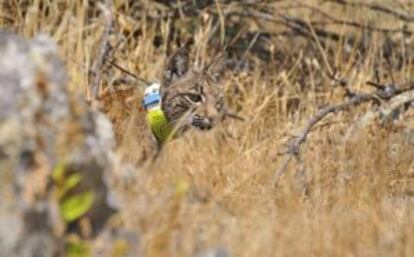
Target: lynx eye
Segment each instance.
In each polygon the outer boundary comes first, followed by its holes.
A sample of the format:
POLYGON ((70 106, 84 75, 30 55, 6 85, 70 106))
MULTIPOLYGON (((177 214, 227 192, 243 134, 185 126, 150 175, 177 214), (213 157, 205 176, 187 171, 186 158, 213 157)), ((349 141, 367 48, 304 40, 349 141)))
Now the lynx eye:
POLYGON ((202 97, 200 95, 196 94, 187 94, 188 99, 193 102, 195 103, 200 102, 202 101, 202 97))

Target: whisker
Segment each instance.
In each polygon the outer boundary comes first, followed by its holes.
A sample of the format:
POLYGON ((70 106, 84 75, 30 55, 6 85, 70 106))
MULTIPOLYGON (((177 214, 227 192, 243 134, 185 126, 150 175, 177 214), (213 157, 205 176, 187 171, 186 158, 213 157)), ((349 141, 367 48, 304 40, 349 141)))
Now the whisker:
POLYGON ((224 116, 227 117, 241 121, 245 121, 245 117, 244 119, 243 117, 236 114, 230 111, 225 110, 227 111, 224 112, 224 116))

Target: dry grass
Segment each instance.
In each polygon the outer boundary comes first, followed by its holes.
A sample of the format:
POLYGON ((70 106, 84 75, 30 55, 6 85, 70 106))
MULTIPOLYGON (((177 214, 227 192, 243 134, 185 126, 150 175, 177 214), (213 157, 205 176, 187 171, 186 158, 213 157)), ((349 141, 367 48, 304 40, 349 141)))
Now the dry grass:
MULTIPOLYGON (((337 103, 343 100, 341 88, 333 89, 318 67, 312 64, 312 57, 299 39, 278 38, 271 41, 272 47, 290 56, 293 61, 283 63, 273 60, 266 64, 246 52, 253 67, 249 72, 228 72, 224 82, 230 106, 246 118, 245 122, 227 120, 220 126, 206 133, 194 132, 168 144, 157 162, 136 167, 132 175, 116 174, 116 186, 124 205, 120 215, 124 226, 140 233, 139 256, 192 256, 210 249, 223 248, 233 256, 412 256, 414 252, 414 201, 411 195, 414 190, 414 123, 408 113, 395 124, 384 127, 374 121, 360 129, 352 130, 352 125, 371 106, 367 104, 326 118, 321 126, 314 130, 305 144, 301 156, 302 164, 292 162, 276 188, 272 182, 272 177, 281 164, 285 142, 302 128, 312 114, 325 103, 337 103)), ((70 77, 69 87, 74 93, 87 94, 88 71, 92 64, 103 29, 100 19, 90 1, 53 1, 39 0, 27 1, 11 0, 9 5, 0 14, 0 25, 27 36, 43 33, 50 35, 58 42, 61 54, 66 61, 70 77)), ((151 1, 141 1, 141 10, 132 10, 120 0, 114 0, 117 22, 126 31, 130 26, 138 28, 139 34, 129 39, 116 54, 119 64, 150 80, 158 77, 166 52, 166 45, 156 48, 153 43, 155 37, 160 35, 165 40, 168 31, 166 21, 152 21, 146 15, 155 9, 151 1)), ((114 103, 110 112, 113 117, 118 117, 117 129, 121 131, 119 153, 129 152, 129 159, 138 160, 141 149, 145 123, 136 123, 143 115, 131 102, 127 107, 114 103)), ((365 81, 373 79, 374 54, 367 54, 365 63, 357 68, 351 66, 355 52, 345 57, 336 45, 332 45, 332 63, 351 81, 353 89, 368 91, 365 81)), ((395 19, 361 11, 354 13, 328 5, 327 10, 341 17, 395 27, 400 25, 395 19)), ((208 45, 207 36, 212 24, 204 20, 192 32, 197 43, 193 54, 202 62, 208 60, 213 49, 208 45)), ((408 65, 396 73, 395 77, 409 80, 413 75, 414 67, 408 65)), ((120 71, 111 70, 107 77, 119 77, 120 71)), ((139 104, 140 96, 139 89, 131 101, 139 104)), ((110 40, 116 42, 119 35, 117 31, 110 40)), ((373 44, 368 50, 373 52, 379 47, 373 44)), ((338 26, 343 32, 351 28, 338 26)), ((393 1, 374 1, 380 3, 389 3, 393 1)), ((290 12, 307 12, 299 9, 290 12)))

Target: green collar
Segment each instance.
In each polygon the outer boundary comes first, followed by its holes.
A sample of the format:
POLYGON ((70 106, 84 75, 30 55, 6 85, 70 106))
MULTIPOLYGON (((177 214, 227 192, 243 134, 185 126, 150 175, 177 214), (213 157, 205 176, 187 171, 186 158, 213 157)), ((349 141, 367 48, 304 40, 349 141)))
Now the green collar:
POLYGON ((154 83, 149 86, 145 89, 144 96, 143 105, 146 112, 146 120, 158 142, 161 143, 165 143, 169 138, 172 132, 173 128, 161 107, 161 97, 159 91, 159 87, 160 87, 159 83, 154 83))
POLYGON ((147 122, 149 125, 153 133, 157 139, 160 143, 165 143, 169 138, 173 129, 167 118, 165 114, 162 110, 161 107, 152 107, 151 109, 147 111, 146 116, 147 122))

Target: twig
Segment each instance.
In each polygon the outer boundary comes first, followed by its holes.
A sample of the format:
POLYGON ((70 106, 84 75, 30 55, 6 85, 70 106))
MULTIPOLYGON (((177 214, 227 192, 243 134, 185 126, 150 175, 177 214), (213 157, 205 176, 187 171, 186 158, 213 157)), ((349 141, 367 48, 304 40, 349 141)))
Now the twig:
POLYGON ((324 17, 332 22, 330 23, 326 23, 323 25, 331 25, 333 24, 347 26, 374 31, 385 33, 400 33, 402 32, 409 35, 413 33, 412 32, 408 30, 403 30, 400 28, 394 29, 396 28, 385 28, 377 27, 370 25, 366 24, 362 24, 354 21, 343 20, 333 16, 319 8, 306 4, 296 4, 285 8, 283 9, 305 8, 318 13, 323 17, 324 17))
POLYGON ((406 87, 400 89, 401 85, 397 86, 394 84, 387 84, 385 85, 377 83, 371 81, 367 81, 366 84, 375 87, 377 90, 376 94, 381 98, 385 100, 391 99, 393 97, 397 95, 399 95, 406 92, 414 90, 414 83, 409 82, 406 87))
MULTIPOLYGON (((279 168, 275 173, 273 179, 273 184, 276 186, 280 178, 285 172, 292 158, 299 160, 300 150, 301 145, 305 142, 308 136, 316 124, 331 113, 336 113, 344 110, 352 106, 356 106, 366 102, 375 102, 379 104, 385 102, 389 102, 388 106, 385 104, 379 109, 383 116, 387 117, 391 113, 401 106, 411 102, 414 100, 414 83, 407 87, 402 89, 392 84, 388 85, 382 85, 372 82, 367 82, 368 84, 373 86, 378 90, 373 94, 359 94, 349 90, 349 94, 350 98, 346 101, 337 105, 330 105, 319 110, 308 122, 299 135, 288 146, 287 155, 279 168)), ((347 88, 347 83, 345 83, 343 87, 347 88)))
MULTIPOLYGON (((299 18, 295 17, 288 16, 276 13, 276 15, 263 12, 249 11, 247 14, 254 17, 273 22, 280 23, 294 30, 307 37, 313 39, 313 37, 308 24, 303 20, 299 18)), ((321 29, 319 28, 315 28, 315 34, 319 37, 323 38, 327 38, 335 41, 339 41, 341 37, 339 34, 321 29)))
POLYGON ((395 17, 403 21, 408 22, 414 22, 414 16, 412 15, 407 14, 399 12, 388 7, 384 6, 374 3, 364 3, 360 2, 360 3, 348 1, 346 0, 326 0, 326 2, 332 2, 337 4, 346 5, 356 7, 364 7, 372 10, 375 11, 381 12, 395 17))
POLYGON ((127 74, 146 86, 151 84, 151 82, 140 77, 127 70, 116 63, 115 64, 114 60, 110 60, 109 63, 118 69, 127 74))
POLYGON ((331 105, 323 108, 318 111, 308 122, 299 135, 288 147, 287 156, 282 163, 281 167, 275 173, 273 178, 273 182, 275 185, 278 183, 279 179, 287 169, 290 162, 293 157, 297 157, 299 155, 301 146, 306 140, 313 127, 330 113, 336 113, 344 110, 352 106, 356 106, 363 103, 377 100, 376 95, 366 94, 359 94, 340 104, 336 105, 331 105))
MULTIPOLYGON (((398 112, 398 115, 402 114, 398 111, 406 105, 412 103, 414 100, 414 92, 412 87, 411 89, 406 91, 402 91, 394 97, 386 104, 385 104, 377 110, 367 112, 360 118, 349 128, 345 134, 343 141, 344 142, 348 141, 355 132, 356 130, 360 130, 365 127, 371 122, 375 119, 379 117, 381 118, 382 122, 387 122, 394 118, 394 113, 398 112)), ((403 112, 406 110, 404 108, 403 112)))
POLYGON ((109 38, 113 23, 114 15, 113 17, 112 9, 113 5, 112 0, 105 0, 104 5, 100 6, 105 20, 106 21, 103 34, 102 35, 99 46, 99 52, 97 57, 94 62, 90 71, 89 87, 92 99, 93 100, 97 99, 99 89, 99 85, 101 80, 101 69, 105 61, 105 59, 109 52, 110 48, 109 42, 109 38))
POLYGON ((382 116, 384 119, 388 119, 390 115, 396 111, 398 109, 402 107, 408 103, 412 103, 414 100, 414 92, 411 88, 410 92, 409 90, 402 92, 395 97, 390 100, 389 104, 381 108, 380 112, 382 116))
POLYGON ((238 70, 241 66, 242 66, 242 64, 245 59, 247 55, 251 50, 254 45, 257 41, 260 35, 260 32, 257 32, 254 36, 250 42, 248 46, 241 57, 236 66, 238 70))
POLYGON ((242 117, 234 113, 233 112, 226 109, 224 111, 224 117, 227 117, 241 121, 245 121, 246 120, 242 117))

